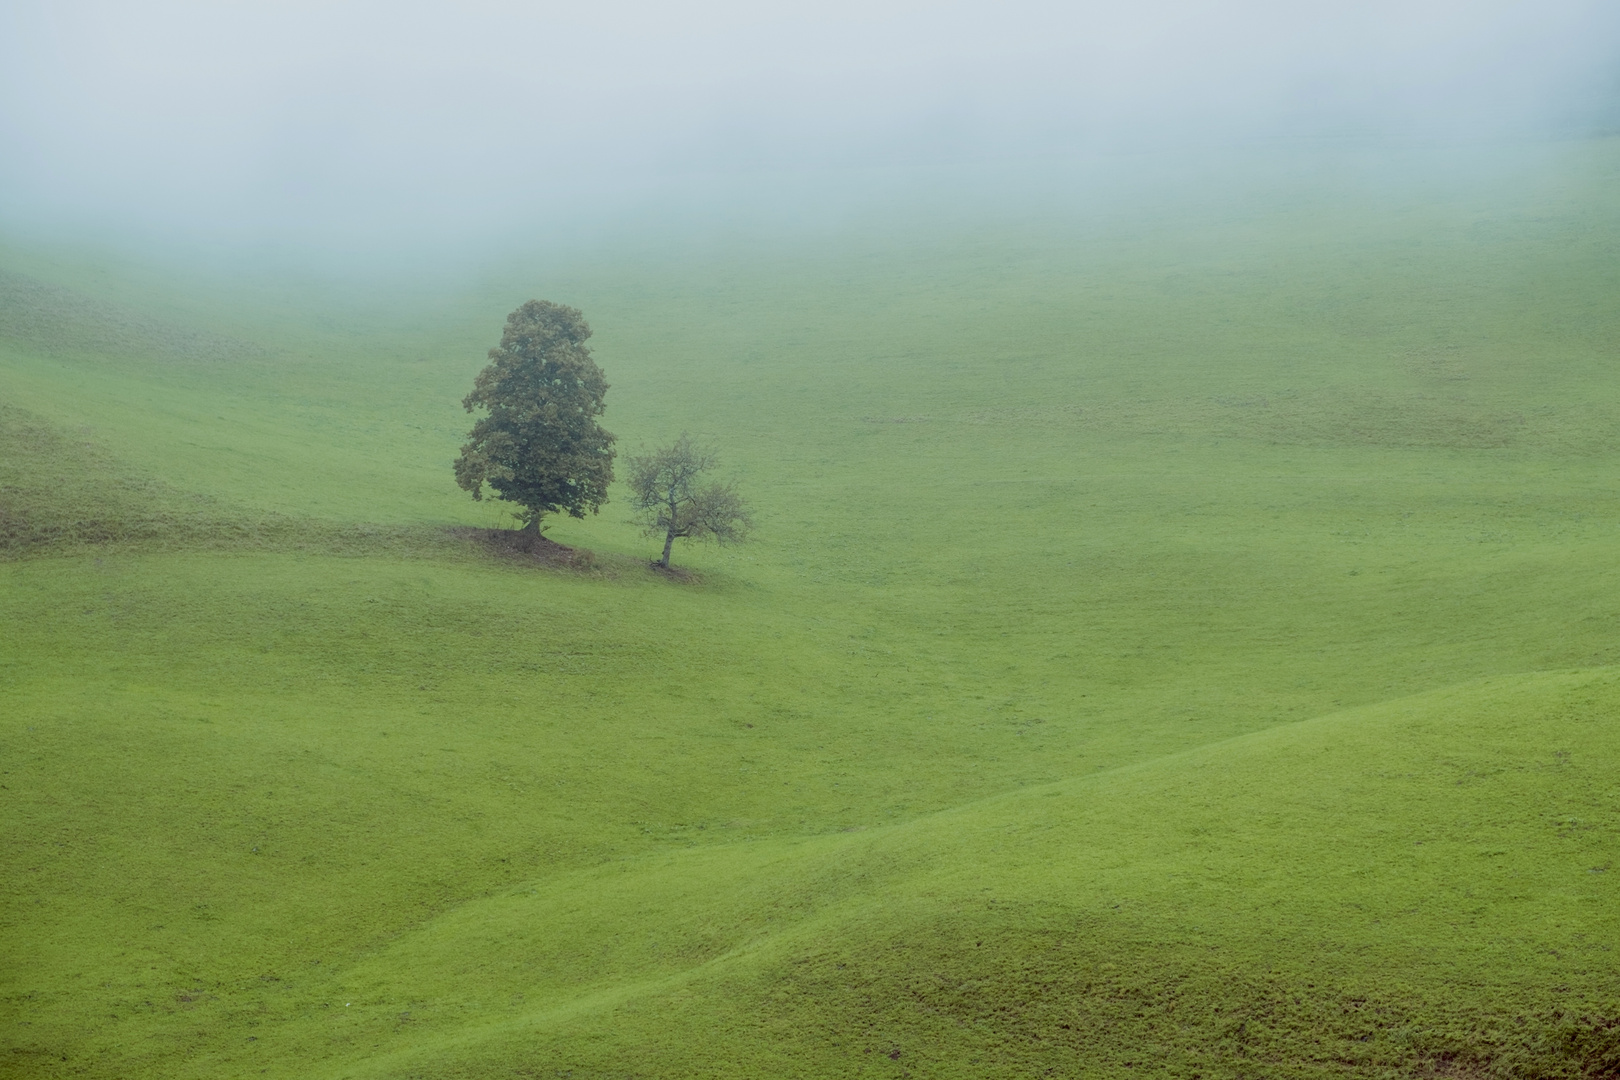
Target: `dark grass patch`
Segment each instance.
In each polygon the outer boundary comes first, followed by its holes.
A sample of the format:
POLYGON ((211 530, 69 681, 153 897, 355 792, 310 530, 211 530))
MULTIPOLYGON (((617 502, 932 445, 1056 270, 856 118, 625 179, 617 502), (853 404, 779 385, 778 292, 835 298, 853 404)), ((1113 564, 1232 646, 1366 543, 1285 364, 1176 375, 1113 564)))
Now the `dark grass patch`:
POLYGON ((587 572, 601 570, 602 564, 593 551, 560 544, 540 534, 522 530, 490 529, 467 527, 453 527, 446 530, 447 534, 473 544, 478 550, 503 560, 524 565, 533 565, 587 572))
POLYGON ((441 535, 462 548, 514 567, 559 570, 596 577, 620 578, 628 574, 648 572, 660 578, 681 584, 699 585, 707 583, 707 577, 693 568, 678 565, 663 567, 654 560, 644 562, 633 557, 600 553, 589 549, 560 544, 544 536, 521 530, 453 526, 441 530, 441 535))
POLYGON ((92 546, 146 544, 179 538, 241 534, 254 524, 204 496, 185 493, 157 481, 132 474, 83 433, 77 437, 22 410, 0 404, 0 554, 11 557, 92 546))
MULTIPOLYGON (((602 575, 625 569, 587 549, 571 547, 523 531, 452 526, 336 522, 235 506, 210 496, 185 491, 130 470, 84 433, 78 437, 19 408, 0 405, 0 560, 82 554, 94 550, 199 551, 293 551, 334 555, 401 555, 440 558, 494 558, 509 564, 602 575)), ((696 575, 677 569, 666 574, 679 581, 696 581, 696 575)))
POLYGON ((663 566, 655 560, 650 560, 647 565, 650 571, 660 577, 682 584, 702 584, 705 580, 703 575, 694 569, 679 565, 663 566))
POLYGON ((896 1047, 922 1067, 956 1075, 963 1052, 978 1061, 980 1075, 1122 1075, 1193 1077, 1460 1077, 1499 1080, 1609 1080, 1620 1075, 1620 1000, 1559 1008, 1535 988, 1502 986, 1474 1001, 1427 998, 1402 985, 1352 985, 1306 970, 1249 970, 1229 957, 1144 941, 1128 944, 1094 926, 1032 952, 1028 939, 989 936, 1000 928, 981 926, 969 940, 948 925, 846 954, 813 956, 771 972, 777 1000, 813 1002, 822 1042, 842 1046, 851 1057, 896 1047))
POLYGON ((332 522, 243 508, 206 495, 185 491, 130 470, 84 433, 77 436, 15 407, 0 405, 0 559, 79 554, 102 549, 307 551, 329 554, 394 554, 453 555, 466 547, 436 527, 332 522))

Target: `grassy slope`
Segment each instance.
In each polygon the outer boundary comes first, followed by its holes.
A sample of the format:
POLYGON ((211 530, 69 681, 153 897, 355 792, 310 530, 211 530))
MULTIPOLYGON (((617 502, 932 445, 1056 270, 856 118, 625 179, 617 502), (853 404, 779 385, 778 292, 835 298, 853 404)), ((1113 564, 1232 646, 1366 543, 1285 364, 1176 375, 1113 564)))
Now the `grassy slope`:
MULTIPOLYGON (((341 326, 245 306, 154 317, 63 291, 11 277, 0 488, 28 537, 70 537, 74 554, 1 564, 7 860, 5 989, 21 1075, 444 1074, 573 1067, 577 1075, 889 1072, 1104 1071, 1130 1062, 1198 1071, 1414 1068, 1445 1053, 1571 1069, 1555 1011, 1614 1016, 1609 883, 1617 817, 1609 676, 1502 676, 1616 663, 1613 476, 1614 215, 1602 145, 1562 184, 1346 205, 1297 193, 1256 206, 1036 230, 1010 224, 929 244, 895 237, 773 254, 730 249, 579 259, 393 320, 386 304, 354 305, 341 326), (608 555, 602 573, 582 576, 501 566, 420 529, 421 522, 495 520, 455 497, 444 466, 466 421, 455 407, 503 310, 530 292, 581 304, 596 324, 617 429, 630 446, 689 427, 716 432, 768 523, 758 545, 691 555, 705 581, 677 589, 621 560, 645 547, 615 514, 553 531, 608 555)), ((83 270, 12 262, 84 292, 117 295, 83 270)))
MULTIPOLYGON (((1132 1066, 1189 1075, 1204 1069, 1334 1075, 1350 1067, 1410 1065, 1413 1055, 1575 1067, 1546 1045, 1552 1013, 1600 1015, 1615 1008, 1614 760, 1616 683, 1609 674, 1505 678, 1293 725, 1129 768, 998 797, 890 829, 812 843, 720 849, 593 871, 545 890, 520 889, 462 909, 344 976, 366 1014, 359 1030, 392 1053, 355 1074, 475 1075, 536 1061, 590 1072, 817 1076, 868 1068, 877 1074, 1026 1075, 1052 1064, 1083 1075, 1126 1074, 1132 1066), (401 1025, 390 971, 423 972, 445 995, 401 1025), (447 1055, 428 1033, 451 1012, 495 1014, 447 1055), (553 973, 587 971, 615 992, 590 996, 553 973), (658 927, 627 941, 623 928, 655 909, 658 927), (607 893, 610 905, 586 907, 579 897, 607 893), (706 1034, 672 1041, 671 1030, 706 1034)), ((1572 1021, 1562 1033, 1602 1045, 1620 1065, 1620 1039, 1572 1021)), ((313 1013, 307 1031, 330 1040, 330 1026, 313 1013)))

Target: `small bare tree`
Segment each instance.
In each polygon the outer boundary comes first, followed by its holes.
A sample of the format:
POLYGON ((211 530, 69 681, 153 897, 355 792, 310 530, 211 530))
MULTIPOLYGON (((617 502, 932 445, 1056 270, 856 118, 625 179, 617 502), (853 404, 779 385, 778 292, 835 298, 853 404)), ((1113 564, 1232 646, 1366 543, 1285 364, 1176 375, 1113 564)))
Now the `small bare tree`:
POLYGON ((746 504, 731 482, 699 483, 701 475, 714 469, 718 459, 712 448, 693 445, 685 433, 672 446, 629 458, 629 482, 635 514, 632 521, 643 526, 648 536, 664 538, 663 553, 656 565, 668 569, 673 542, 678 538, 713 539, 723 544, 743 541, 753 524, 746 504))

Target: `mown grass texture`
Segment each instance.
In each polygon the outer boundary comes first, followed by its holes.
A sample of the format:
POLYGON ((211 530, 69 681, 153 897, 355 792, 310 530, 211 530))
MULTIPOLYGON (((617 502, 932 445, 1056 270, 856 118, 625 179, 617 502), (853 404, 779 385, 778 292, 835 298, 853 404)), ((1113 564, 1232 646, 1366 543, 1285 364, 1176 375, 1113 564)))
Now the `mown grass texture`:
POLYGON ((1613 249, 1612 147, 1575 147, 1550 174, 1423 195, 1297 192, 1256 203, 796 242, 607 248, 493 276, 430 308, 376 301, 300 316, 224 288, 196 331, 94 296, 115 291, 74 263, 14 255, 0 377, 7 562, 2 564, 8 1055, 0 1068, 25 1076, 1614 1075, 1616 1060, 1616 645, 1613 249), (747 548, 677 552, 697 577, 678 583, 644 570, 647 547, 614 509, 550 533, 599 557, 584 573, 496 557, 444 530, 500 520, 454 491, 447 463, 468 420, 456 406, 506 310, 532 293, 584 307, 611 383, 609 423, 631 447, 689 429, 711 433, 757 505, 762 535, 747 548))

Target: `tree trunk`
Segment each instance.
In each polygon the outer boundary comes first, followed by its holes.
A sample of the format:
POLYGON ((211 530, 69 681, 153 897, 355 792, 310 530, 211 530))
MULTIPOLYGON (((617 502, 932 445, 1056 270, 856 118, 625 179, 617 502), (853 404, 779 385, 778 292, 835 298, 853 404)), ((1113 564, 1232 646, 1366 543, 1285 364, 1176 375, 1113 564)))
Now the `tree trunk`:
POLYGON ((673 481, 666 497, 666 503, 669 513, 669 523, 662 555, 658 565, 665 569, 669 567, 672 545, 677 532, 676 527, 679 520, 677 494, 673 481))
POLYGON ((540 532, 540 524, 542 515, 539 513, 534 513, 524 525, 522 531, 538 536, 540 532))

